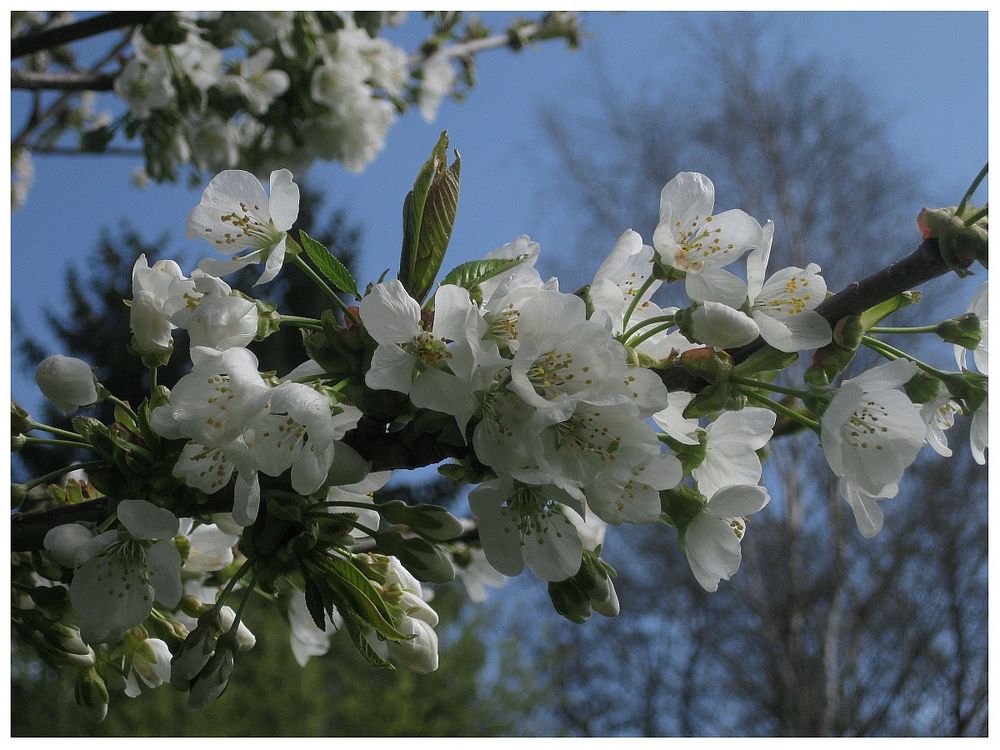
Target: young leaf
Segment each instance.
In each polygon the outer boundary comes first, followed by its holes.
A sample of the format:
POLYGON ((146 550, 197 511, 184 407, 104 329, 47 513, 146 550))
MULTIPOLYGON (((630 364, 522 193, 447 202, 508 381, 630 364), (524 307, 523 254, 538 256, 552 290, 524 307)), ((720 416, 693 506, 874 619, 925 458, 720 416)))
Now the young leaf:
POLYGON ((357 299, 361 298, 355 280, 345 265, 333 255, 323 244, 310 237, 304 230, 300 230, 299 235, 302 248, 327 280, 331 282, 338 290, 352 295, 357 299))
POLYGON ((442 285, 449 284, 456 285, 471 291, 482 282, 499 275, 515 267, 524 261, 524 257, 508 259, 491 259, 471 261, 463 263, 451 270, 441 282, 442 285))
POLYGON ((457 151, 455 160, 450 167, 447 163, 448 134, 443 131, 429 158, 418 174, 413 188, 404 201, 403 214, 403 243, 400 261, 399 279, 409 294, 419 302, 423 301, 430 289, 439 270, 452 233, 458 202, 461 161, 457 151))

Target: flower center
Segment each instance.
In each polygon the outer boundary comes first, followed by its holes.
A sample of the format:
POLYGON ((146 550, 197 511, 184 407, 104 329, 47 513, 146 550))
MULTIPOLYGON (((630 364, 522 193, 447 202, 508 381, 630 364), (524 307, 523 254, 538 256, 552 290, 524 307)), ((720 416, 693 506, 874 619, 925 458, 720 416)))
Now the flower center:
POLYGON ((877 441, 889 431, 887 427, 878 424, 879 420, 888 417, 889 412, 881 405, 872 401, 865 401, 860 407, 856 409, 841 428, 841 435, 844 440, 855 449, 880 451, 884 449, 884 445, 877 441))

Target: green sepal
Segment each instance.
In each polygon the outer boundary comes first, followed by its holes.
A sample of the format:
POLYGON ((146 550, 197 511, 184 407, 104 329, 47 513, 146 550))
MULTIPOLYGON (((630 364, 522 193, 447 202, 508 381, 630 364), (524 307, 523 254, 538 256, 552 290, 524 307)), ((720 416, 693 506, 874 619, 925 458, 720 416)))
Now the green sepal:
POLYGON ((579 587, 574 578, 570 578, 562 581, 549 582, 547 588, 550 599, 556 612, 565 618, 577 624, 583 624, 588 621, 592 613, 592 608, 589 595, 579 587))
POLYGON ((441 133, 430 157, 418 173, 414 186, 403 203, 403 242, 400 261, 399 279, 408 293, 418 302, 422 302, 431 288, 443 261, 451 236, 457 211, 460 181, 461 159, 457 151, 451 167, 447 163, 448 136, 446 131, 441 133))
POLYGON ((919 302, 922 296, 920 291, 907 291, 896 295, 868 309, 860 315, 860 323, 863 330, 868 331, 885 318, 903 308, 919 302))
POLYGON ((980 320, 974 313, 967 313, 961 316, 943 321, 938 325, 935 333, 945 341, 962 347, 969 350, 974 350, 980 345, 982 338, 982 332, 980 320))
POLYGON ((766 345, 755 351, 746 359, 733 367, 732 373, 739 376, 748 376, 763 372, 778 371, 783 370, 796 361, 799 356, 797 352, 783 352, 768 345, 766 345))
POLYGON ((706 504, 705 499, 695 488, 685 486, 659 492, 661 507, 661 521, 682 531, 686 529, 702 510, 706 504))
POLYGON ((937 378, 922 371, 918 371, 913 377, 904 384, 903 389, 910 401, 916 404, 924 404, 935 400, 939 396, 941 385, 941 381, 937 378))
POLYGON ((706 454, 707 444, 707 431, 699 428, 697 433, 698 437, 698 443, 693 445, 680 442, 665 434, 658 435, 659 440, 668 446, 681 463, 684 475, 690 474, 693 469, 703 463, 706 454))
POLYGON ((309 236, 304 230, 300 230, 299 235, 301 246, 323 276, 335 286, 338 290, 352 295, 356 299, 361 299, 355 280, 346 266, 338 259, 321 243, 309 236))
POLYGON ((401 562, 418 580, 433 583, 447 583, 455 578, 454 565, 449 555, 445 554, 438 546, 420 537, 406 538, 395 532, 380 533, 377 542, 377 548, 380 553, 397 557, 401 562))
POLYGON ((401 501, 395 500, 377 506, 379 513, 389 523, 405 525, 424 537, 436 541, 446 541, 458 537, 463 531, 462 522, 442 507, 429 504, 409 505, 401 501))

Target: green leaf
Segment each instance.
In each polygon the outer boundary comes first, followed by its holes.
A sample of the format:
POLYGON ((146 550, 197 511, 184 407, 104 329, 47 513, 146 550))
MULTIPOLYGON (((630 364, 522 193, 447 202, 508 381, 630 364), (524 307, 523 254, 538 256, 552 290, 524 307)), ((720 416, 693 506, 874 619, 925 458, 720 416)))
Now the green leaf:
POLYGON ((324 605, 324 599, 319 586, 307 576, 305 578, 305 600, 309 613, 317 627, 322 631, 326 631, 326 608, 324 605))
POLYGON ((456 285, 471 291, 482 282, 499 275, 523 263, 527 256, 522 256, 512 259, 490 259, 471 261, 463 263, 451 270, 441 282, 442 285, 449 284, 456 285))
POLYGON ((430 289, 443 261, 450 239, 457 211, 460 179, 461 159, 457 151, 455 160, 450 167, 447 162, 448 133, 443 131, 428 160, 419 171, 413 188, 404 201, 403 212, 403 242, 400 261, 399 279, 409 294, 419 302, 423 301, 430 289))
POLYGON ((357 299, 361 298, 356 282, 347 267, 340 261, 321 243, 309 236, 304 230, 300 230, 299 235, 301 246, 306 253, 326 279, 332 283, 338 290, 352 295, 357 299))
POLYGON ((339 558, 327 557, 324 566, 332 576, 332 583, 337 593, 341 594, 347 601, 347 608, 357 613, 360 618, 385 637, 396 641, 406 640, 407 636, 396 629, 393 619, 384 601, 369 579, 350 563, 339 558))
POLYGON ((344 624, 356 648, 359 652, 368 662, 377 667, 395 670, 394 665, 384 659, 376 653, 365 637, 354 618, 347 616, 345 612, 344 624))

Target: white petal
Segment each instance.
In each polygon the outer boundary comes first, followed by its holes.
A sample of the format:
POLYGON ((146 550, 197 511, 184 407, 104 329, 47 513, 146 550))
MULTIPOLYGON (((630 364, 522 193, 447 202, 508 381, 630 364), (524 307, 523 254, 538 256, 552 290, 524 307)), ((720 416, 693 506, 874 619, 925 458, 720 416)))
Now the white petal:
POLYGON ((759 336, 759 328, 754 320, 733 308, 719 303, 709 301, 700 305, 692 314, 693 335, 707 345, 722 348, 738 347, 751 342, 759 336))
POLYGON ((735 485, 721 488, 713 494, 705 507, 705 512, 720 518, 730 518, 746 516, 759 511, 766 506, 770 499, 766 488, 758 486, 744 485, 735 485))
POLYGON ((179 553, 170 541, 164 540, 156 543, 146 551, 147 565, 149 572, 149 581, 155 592, 155 599, 168 608, 172 608, 177 605, 183 592, 180 575, 181 567, 181 559, 179 553))
POLYGON ((540 530, 533 525, 525 532, 523 551, 525 562, 536 576, 546 581, 560 581, 577 574, 582 560, 582 544, 574 526, 562 513, 552 512, 545 517, 540 530))
POLYGON ((699 273, 689 273, 685 280, 685 290, 687 294, 693 301, 702 302, 709 301, 722 304, 732 308, 739 308, 747 298, 747 287, 746 283, 731 273, 721 268, 711 268, 699 273))
POLYGON ((727 580, 738 571, 742 558, 740 541, 732 527, 725 521, 705 513, 700 513, 685 531, 684 538, 685 553, 698 583, 707 591, 712 592, 716 591, 720 580, 727 580))
POLYGON ((270 196, 268 202, 269 213, 276 229, 280 231, 288 231, 298 216, 300 198, 298 185, 294 183, 292 173, 286 169, 281 169, 272 172, 270 176, 270 196))
POLYGON ((119 503, 116 511, 119 519, 134 539, 168 539, 177 534, 179 524, 178 520, 171 512, 140 499, 126 499, 119 503))
POLYGON ((360 316, 368 332, 379 344, 396 344, 409 342, 421 332, 419 322, 421 313, 419 304, 408 295, 400 281, 393 280, 389 282, 374 285, 369 293, 360 304, 360 316))
POLYGON ((365 374, 365 382, 368 387, 377 390, 383 389, 397 391, 403 393, 409 393, 412 386, 413 370, 417 361, 415 356, 405 351, 395 344, 380 344, 374 352, 369 370, 365 374))

